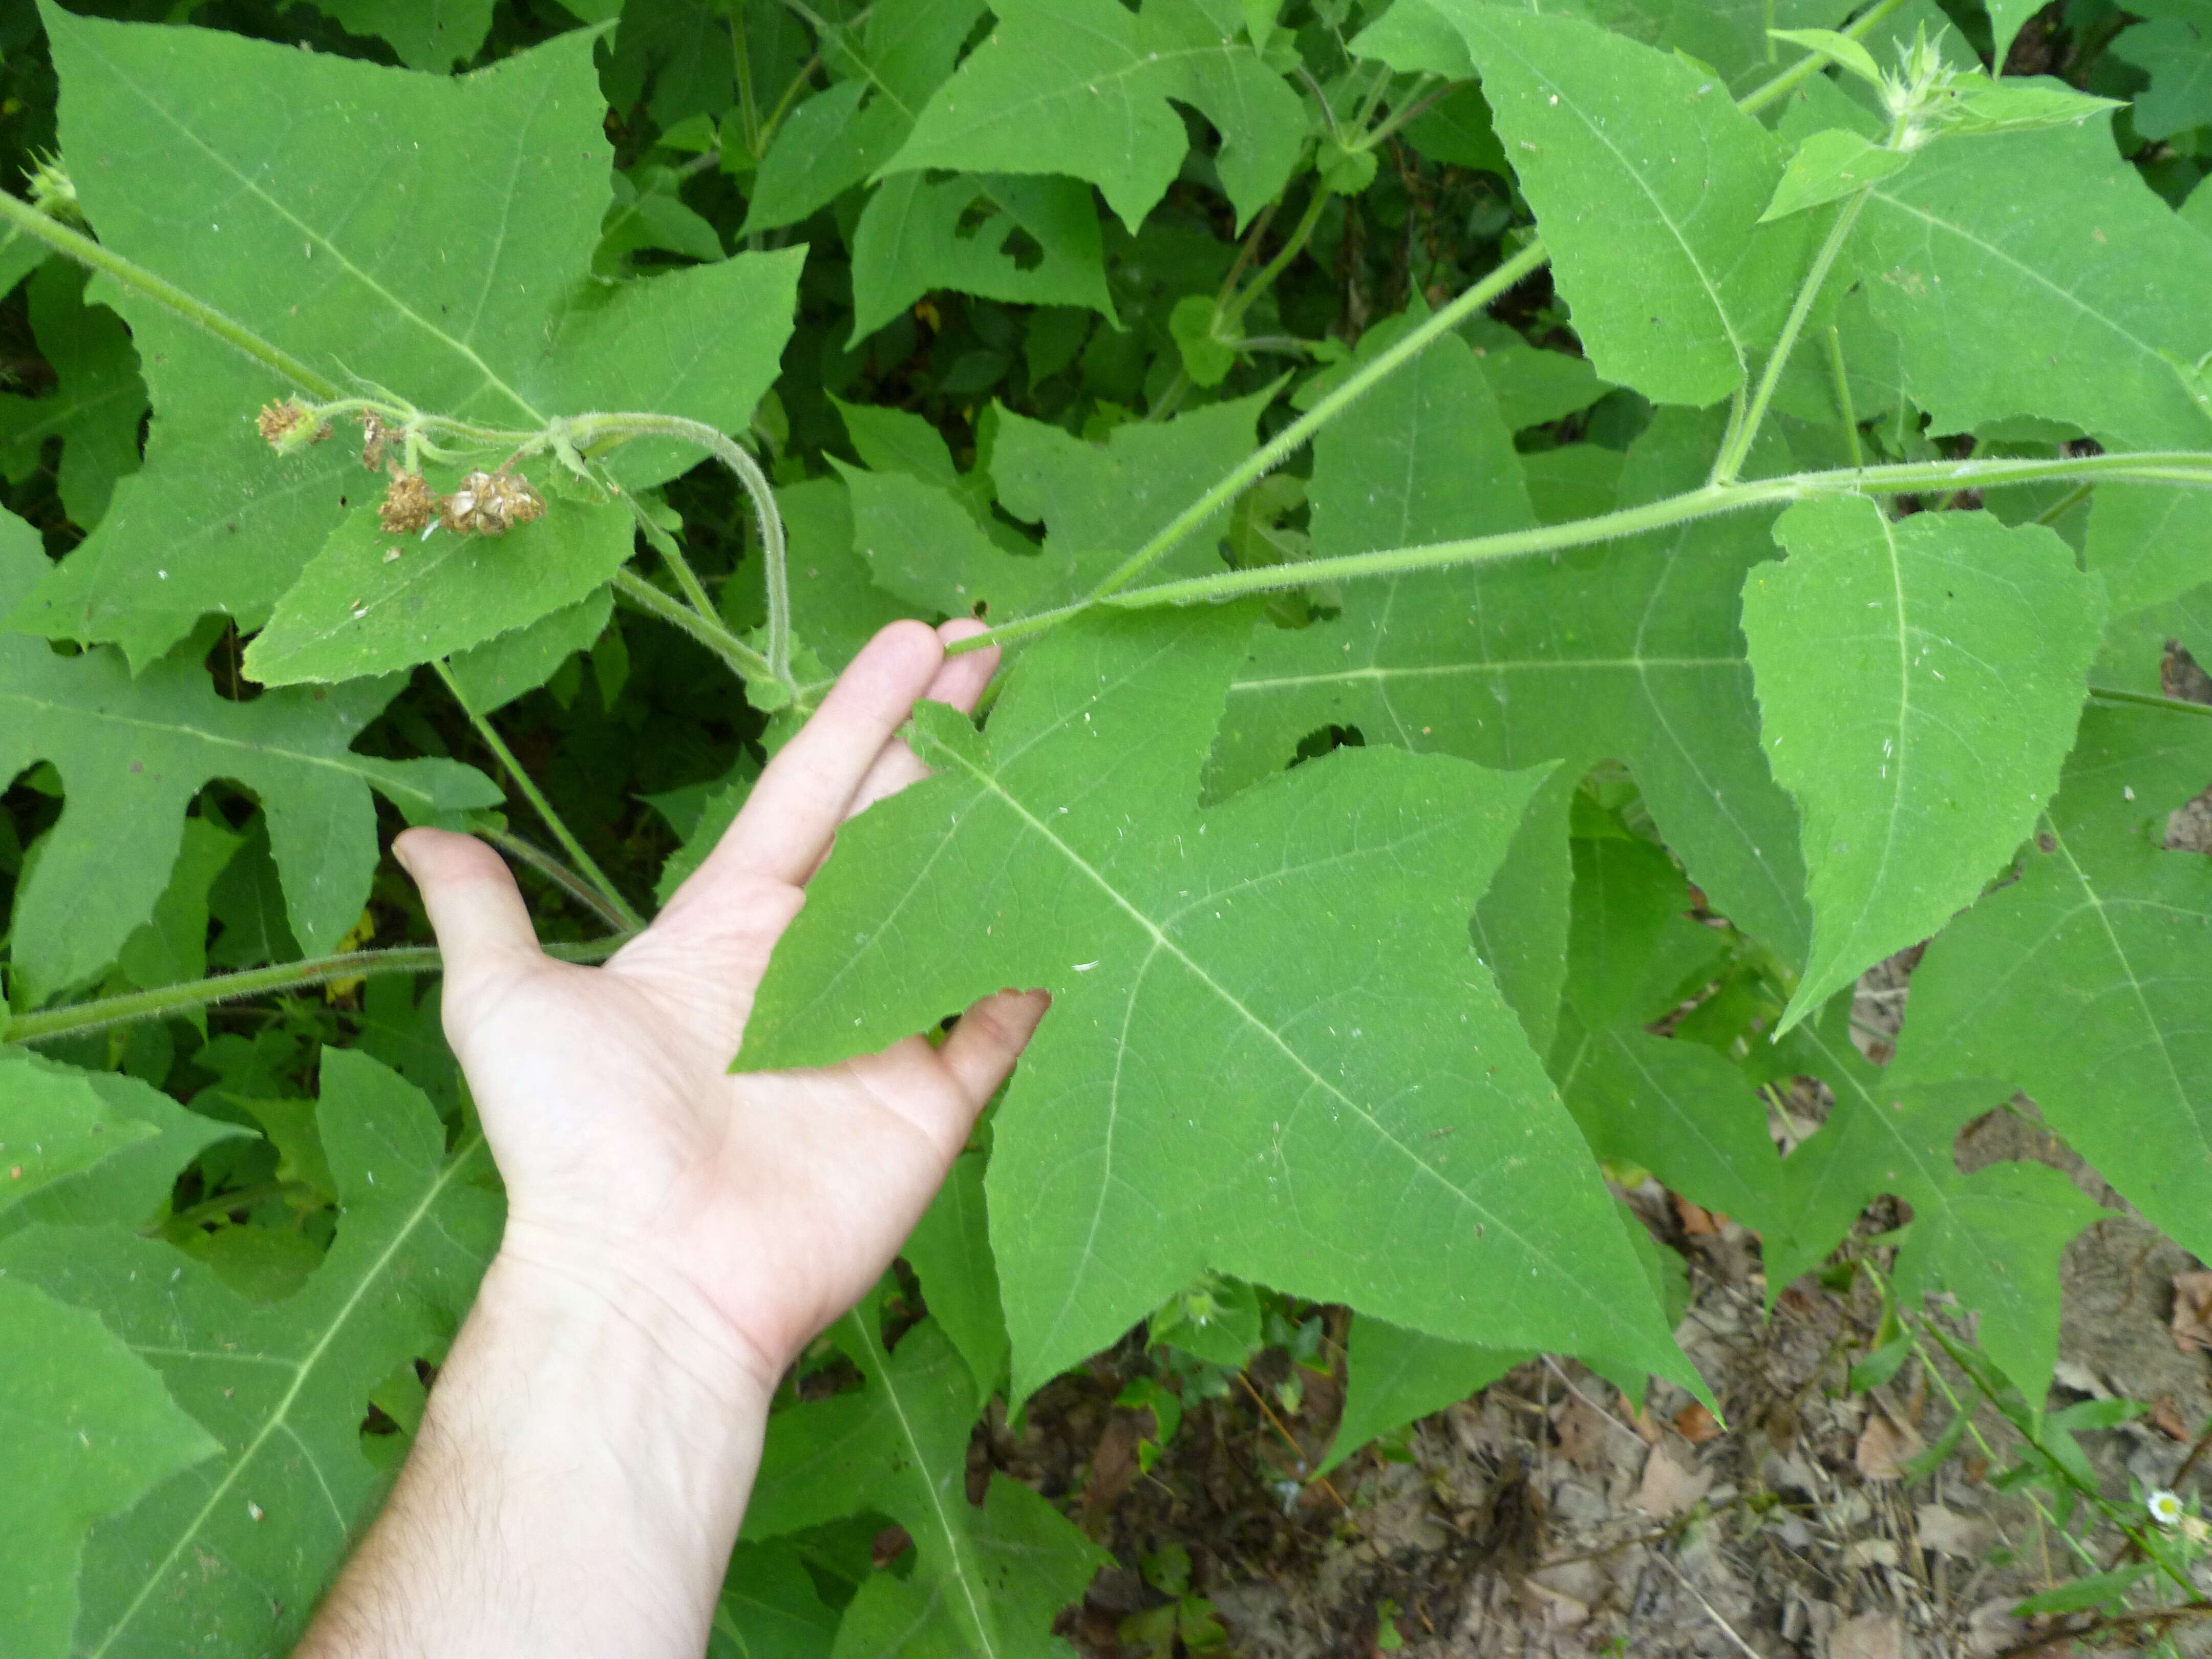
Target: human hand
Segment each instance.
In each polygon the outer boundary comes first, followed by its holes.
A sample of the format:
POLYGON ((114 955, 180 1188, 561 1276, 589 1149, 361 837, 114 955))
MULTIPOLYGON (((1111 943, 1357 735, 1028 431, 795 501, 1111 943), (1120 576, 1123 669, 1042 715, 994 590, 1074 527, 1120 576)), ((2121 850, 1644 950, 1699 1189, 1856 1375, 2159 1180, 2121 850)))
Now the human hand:
POLYGON ((507 1188, 509 1212, 500 1267, 540 1280, 540 1294, 588 1299, 651 1327, 672 1360, 720 1387, 714 1370, 734 1364, 763 1399, 804 1345, 872 1286, 927 1206, 986 1100, 1007 1074, 1045 1010, 1043 994, 1005 992, 971 1008, 939 1047, 915 1036, 881 1053, 818 1070, 732 1075, 726 1071, 769 957, 842 821, 925 775, 896 732, 920 696, 971 710, 996 665, 995 651, 945 659, 943 645, 978 628, 963 621, 933 632, 916 622, 887 627, 856 657, 805 726, 769 763, 728 833, 650 927, 598 969, 544 957, 512 876, 495 852, 472 837, 421 829, 401 836, 397 853, 418 884, 446 958, 443 1018, 507 1188))

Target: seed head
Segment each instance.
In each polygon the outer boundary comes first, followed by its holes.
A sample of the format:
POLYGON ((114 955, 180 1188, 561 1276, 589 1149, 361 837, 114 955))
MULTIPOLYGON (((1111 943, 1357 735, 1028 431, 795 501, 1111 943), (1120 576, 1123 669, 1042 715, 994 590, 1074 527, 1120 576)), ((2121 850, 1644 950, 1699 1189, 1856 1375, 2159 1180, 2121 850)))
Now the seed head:
POLYGON ((516 525, 530 522, 544 516, 544 501, 527 482, 504 471, 492 473, 479 470, 468 474, 460 489, 441 500, 439 521, 447 529, 459 534, 501 535, 516 525))
POLYGON ((261 437, 281 454, 295 454, 331 436, 331 428, 327 422, 318 422, 312 410, 295 398, 287 398, 264 405, 257 415, 257 428, 261 437))
POLYGON ((440 500, 417 472, 394 472, 379 510, 380 523, 386 532, 395 534, 410 532, 428 525, 438 513, 440 500))

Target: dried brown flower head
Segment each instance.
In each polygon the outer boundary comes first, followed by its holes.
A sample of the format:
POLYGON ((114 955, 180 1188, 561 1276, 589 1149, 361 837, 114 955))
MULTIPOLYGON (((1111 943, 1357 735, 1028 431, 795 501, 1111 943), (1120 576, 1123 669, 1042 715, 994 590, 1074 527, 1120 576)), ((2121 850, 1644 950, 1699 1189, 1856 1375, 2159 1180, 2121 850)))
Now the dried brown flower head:
POLYGON ((379 510, 380 523, 388 533, 403 533, 419 530, 436 518, 441 501, 418 473, 398 472, 393 475, 379 510))
POLYGON ((261 437, 281 453, 295 453, 331 435, 331 428, 327 422, 318 425, 311 410, 295 398, 287 398, 264 405, 257 416, 257 428, 261 437))
POLYGON ((441 502, 440 520, 447 529, 460 534, 501 535, 513 527, 543 517, 545 503, 527 481, 503 471, 493 474, 479 470, 470 473, 458 489, 441 502))

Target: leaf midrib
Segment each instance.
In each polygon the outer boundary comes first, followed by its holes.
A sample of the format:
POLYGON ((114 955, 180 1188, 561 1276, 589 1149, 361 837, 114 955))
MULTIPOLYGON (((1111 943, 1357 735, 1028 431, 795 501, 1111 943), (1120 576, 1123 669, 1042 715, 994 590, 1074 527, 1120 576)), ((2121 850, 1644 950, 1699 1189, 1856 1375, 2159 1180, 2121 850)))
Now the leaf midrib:
POLYGON ((1203 986, 1276 1048, 1315 1086, 1339 1101, 1415 1170, 1444 1189, 1486 1224, 1493 1224, 1562 1283, 1579 1285, 1576 1279, 1516 1226, 1422 1159, 1415 1150, 1384 1127, 1364 1104, 1349 1096, 1312 1066, 1273 1028, 1203 967, 1092 866, 968 756, 944 745, 932 744, 933 753, 960 769, 984 791, 998 799, 1128 916, 1155 942, 1156 950, 1173 957, 1203 986))
MULTIPOLYGON (((289 1416, 312 1374, 368 1291, 442 1197, 485 1146, 480 1135, 465 1138, 382 1250, 371 1260, 313 1346, 297 1361, 295 1379, 252 1440, 237 1455, 189 1525, 181 1532, 168 1553, 146 1576, 138 1594, 117 1619, 88 1659, 101 1659, 129 1626, 270 1438, 281 1428, 289 1430, 289 1416)), ((328 1496, 328 1486, 318 1468, 315 1474, 328 1496)))
MULTIPOLYGON (((291 748, 231 738, 186 726, 134 718, 105 710, 88 710, 80 704, 50 702, 27 693, 0 690, 0 708, 12 702, 33 712, 52 715, 63 725, 106 724, 173 741, 185 739, 210 747, 333 772, 362 783, 394 799, 404 795, 431 806, 437 803, 432 793, 406 785, 384 771, 291 748)), ((366 758, 346 750, 343 755, 357 763, 366 758)), ((66 778, 67 767, 57 760, 66 778)))

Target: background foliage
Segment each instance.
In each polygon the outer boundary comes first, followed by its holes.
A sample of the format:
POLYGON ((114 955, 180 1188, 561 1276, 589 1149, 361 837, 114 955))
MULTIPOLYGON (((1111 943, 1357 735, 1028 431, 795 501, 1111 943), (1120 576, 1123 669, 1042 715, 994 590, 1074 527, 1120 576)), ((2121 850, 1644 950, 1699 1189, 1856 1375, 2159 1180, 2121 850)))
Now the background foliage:
POLYGON ((1349 1376, 1334 1462, 1539 1351, 1577 1355, 1624 1387, 1704 1386, 1670 1338, 1682 1267, 1607 1188, 1646 1177, 1759 1233, 1771 1295, 1875 1231, 1899 1293, 1951 1297, 2002 1386, 2039 1401, 2057 1352, 2059 1249, 2102 1212, 2045 1164, 1956 1165, 1959 1130, 1991 1109, 2033 1111, 2184 1247, 2212 1255, 2212 869, 2168 819, 2212 782, 2212 565, 2211 46, 2196 4, 1902 0, 1520 8, 1464 0, 626 0, 0 5, 7 392, 0 398, 0 896, 7 901, 0 1083, 0 1419, 18 1459, 0 1561, 23 1653, 283 1650, 396 1468, 498 1230, 497 1182, 441 1036, 427 926, 381 847, 406 823, 475 830, 514 859, 552 948, 596 960, 681 882, 777 744, 875 627, 904 614, 1008 623, 1009 671, 982 726, 925 705, 913 738, 938 775, 851 826, 763 987, 741 1064, 820 1062, 922 1029, 1002 983, 1048 986, 1056 1010, 892 1277, 818 1343, 786 1389, 715 1640, 744 1655, 1032 1652, 1106 1557, 1050 1500, 1000 1474, 948 1510, 975 1422, 1141 1325, 1159 1358, 1142 1396, 1159 1431, 1268 1344, 1349 1376), (1859 975, 1926 943, 1894 1055, 1851 1030, 1859 975), (1342 1347, 1322 1348, 1320 1304, 1353 1310, 1342 1347))

